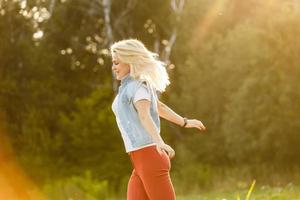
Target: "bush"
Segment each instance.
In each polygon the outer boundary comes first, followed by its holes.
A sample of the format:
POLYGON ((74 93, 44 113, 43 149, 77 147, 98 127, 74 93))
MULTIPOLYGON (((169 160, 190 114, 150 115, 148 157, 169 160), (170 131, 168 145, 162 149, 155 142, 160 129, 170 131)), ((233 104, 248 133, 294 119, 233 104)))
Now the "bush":
POLYGON ((61 180, 59 180, 46 184, 43 189, 50 200, 65 200, 69 199, 78 200, 90 200, 105 199, 109 196, 108 181, 104 180, 101 181, 93 179, 91 173, 87 170, 84 176, 74 176, 61 180))

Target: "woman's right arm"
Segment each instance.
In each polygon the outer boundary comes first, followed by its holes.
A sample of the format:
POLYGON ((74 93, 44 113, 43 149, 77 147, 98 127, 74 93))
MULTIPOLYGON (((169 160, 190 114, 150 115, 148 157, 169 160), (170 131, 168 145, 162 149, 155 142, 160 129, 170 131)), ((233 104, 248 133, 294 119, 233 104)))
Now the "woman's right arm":
POLYGON ((150 112, 150 101, 143 99, 141 100, 139 100, 136 102, 134 104, 138 112, 139 119, 146 130, 151 136, 156 144, 157 144, 157 151, 158 149, 159 153, 162 153, 162 150, 165 150, 170 158, 172 158, 175 156, 175 152, 169 145, 165 144, 162 138, 159 133, 159 131, 156 126, 153 120, 152 119, 150 112))

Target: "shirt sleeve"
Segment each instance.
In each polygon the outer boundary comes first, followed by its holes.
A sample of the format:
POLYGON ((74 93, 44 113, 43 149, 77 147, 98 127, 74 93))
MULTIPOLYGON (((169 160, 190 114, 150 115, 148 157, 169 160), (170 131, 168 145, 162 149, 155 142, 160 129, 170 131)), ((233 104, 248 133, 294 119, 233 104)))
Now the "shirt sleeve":
POLYGON ((149 91, 144 87, 139 87, 139 88, 136 92, 134 97, 133 100, 134 103, 138 101, 138 100, 145 99, 151 101, 151 95, 149 91))

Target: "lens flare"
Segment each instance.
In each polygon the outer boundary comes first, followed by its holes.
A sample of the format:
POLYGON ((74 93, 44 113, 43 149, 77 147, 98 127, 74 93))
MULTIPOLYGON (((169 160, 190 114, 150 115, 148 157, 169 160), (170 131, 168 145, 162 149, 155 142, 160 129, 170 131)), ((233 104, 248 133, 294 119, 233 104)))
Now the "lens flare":
POLYGON ((218 17, 222 15, 222 11, 224 7, 227 3, 227 0, 216 0, 212 5, 205 16, 204 17, 201 21, 200 20, 197 27, 196 27, 192 41, 192 44, 201 44, 201 43, 207 35, 209 32, 211 27, 218 17))
POLYGON ((26 175, 18 163, 16 159, 8 137, 5 131, 4 122, 4 117, 0 114, 0 141, 1 145, 0 152, 0 199, 3 200, 46 200, 46 198, 38 188, 26 175))

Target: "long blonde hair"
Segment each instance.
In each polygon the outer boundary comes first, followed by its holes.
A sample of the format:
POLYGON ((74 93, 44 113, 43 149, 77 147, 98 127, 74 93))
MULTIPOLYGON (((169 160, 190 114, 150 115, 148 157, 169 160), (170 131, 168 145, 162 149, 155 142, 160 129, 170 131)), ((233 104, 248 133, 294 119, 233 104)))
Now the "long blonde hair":
POLYGON ((135 79, 145 79, 157 90, 161 92, 165 91, 166 86, 170 84, 169 77, 165 67, 165 64, 157 59, 158 55, 150 51, 145 47, 143 43, 138 40, 134 39, 125 39, 127 40, 122 40, 115 43, 111 46, 111 54, 116 54, 116 56, 121 62, 129 64, 130 68, 130 75, 135 79))

